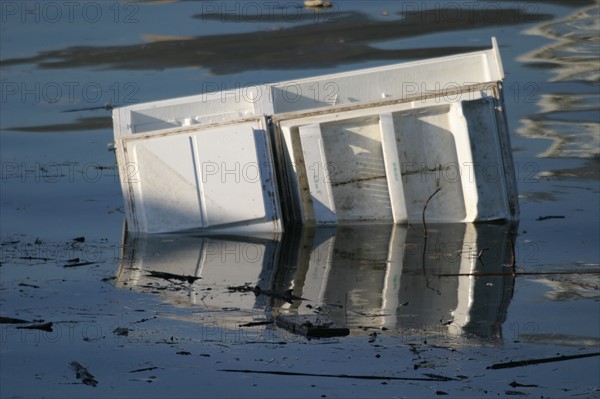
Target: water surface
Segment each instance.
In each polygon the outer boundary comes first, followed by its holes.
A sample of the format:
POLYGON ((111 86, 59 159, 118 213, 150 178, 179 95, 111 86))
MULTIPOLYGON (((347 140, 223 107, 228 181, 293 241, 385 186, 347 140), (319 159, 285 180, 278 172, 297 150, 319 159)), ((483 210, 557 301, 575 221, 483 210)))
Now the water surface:
POLYGON ((391 397, 431 397, 446 393, 462 397, 495 397, 518 393, 536 397, 591 397, 599 395, 600 356, 503 369, 486 369, 497 363, 599 352, 599 191, 598 3, 594 1, 466 2, 364 2, 339 0, 331 9, 314 12, 292 2, 269 4, 234 2, 156 1, 82 3, 70 11, 68 2, 2 2, 0 33, 0 110, 1 202, 0 316, 30 321, 26 326, 52 322, 52 331, 19 328, 17 324, 0 324, 2 397, 193 397, 391 397), (505 98, 520 195, 521 219, 518 226, 432 226, 426 241, 420 227, 381 226, 293 231, 271 238, 124 237, 121 193, 113 154, 105 149, 112 138, 110 107, 200 93, 209 89, 238 87, 488 48, 491 35, 499 40, 506 75, 505 98), (270 323, 241 328, 244 323, 273 321, 276 316, 298 313, 349 327, 349 336, 311 340, 270 323), (69 364, 74 361, 84 364, 99 383, 94 387, 83 384, 69 364), (273 293, 292 293, 303 301, 228 288, 259 286, 273 293), (204 277, 192 282, 153 277, 151 271, 204 277), (225 370, 297 373, 284 375, 233 372, 225 370), (384 379, 338 378, 342 375, 380 377, 384 379))

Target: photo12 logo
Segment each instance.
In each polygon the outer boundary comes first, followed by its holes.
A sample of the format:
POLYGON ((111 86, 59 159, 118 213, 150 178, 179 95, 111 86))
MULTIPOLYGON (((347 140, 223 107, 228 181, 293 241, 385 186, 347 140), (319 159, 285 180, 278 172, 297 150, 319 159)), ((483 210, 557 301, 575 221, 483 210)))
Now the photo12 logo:
POLYGON ((202 83, 199 90, 202 94, 202 102, 208 102, 219 101, 224 104, 227 103, 234 103, 238 104, 243 102, 253 104, 263 101, 270 103, 281 102, 291 104, 302 102, 306 103, 311 102, 317 105, 336 105, 340 89, 338 83, 329 81, 319 82, 312 82, 307 84, 291 81, 284 84, 272 87, 255 82, 248 82, 244 84, 236 82, 232 85, 227 85, 223 82, 213 82, 207 81, 202 83))
POLYGON ((472 24, 479 23, 498 23, 504 21, 533 21, 538 19, 539 13, 539 5, 534 2, 518 1, 504 1, 500 2, 488 1, 468 1, 405 1, 399 2, 400 9, 399 14, 403 15, 408 19, 420 24, 429 24, 454 23, 463 22, 472 24))
POLYGON ((5 23, 46 23, 50 24, 67 23, 91 23, 108 22, 129 24, 140 22, 139 17, 140 6, 135 2, 131 1, 28 1, 24 0, 14 1, 4 1, 0 1, 0 22, 5 23))
POLYGON ((42 103, 55 104, 130 104, 139 102, 137 96, 140 87, 134 82, 80 82, 74 81, 54 82, 1 81, 0 86, 0 103, 19 102, 26 104, 38 104, 42 103))
POLYGON ((105 180, 115 182, 119 182, 119 177, 116 163, 107 165, 94 162, 81 163, 73 161, 58 162, 34 163, 8 161, 0 163, 0 182, 10 181, 24 183, 40 183, 44 184, 67 183, 74 183, 80 180, 87 183, 96 183, 105 180))

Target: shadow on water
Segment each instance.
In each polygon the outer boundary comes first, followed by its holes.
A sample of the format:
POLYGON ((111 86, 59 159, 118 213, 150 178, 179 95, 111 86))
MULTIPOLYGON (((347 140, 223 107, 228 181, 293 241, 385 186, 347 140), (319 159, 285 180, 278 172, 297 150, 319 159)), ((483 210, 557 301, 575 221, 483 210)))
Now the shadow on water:
POLYGON ((12 127, 8 129, 13 131, 20 132, 53 133, 54 132, 77 132, 100 129, 111 129, 113 126, 112 117, 108 116, 95 116, 91 117, 78 117, 72 122, 42 125, 12 127))
POLYGON ((173 235, 126 235, 116 281, 118 287, 164 295, 165 301, 187 307, 196 307, 210 317, 234 319, 239 323, 260 319, 270 321, 296 317, 308 323, 347 328, 352 335, 366 331, 388 329, 394 333, 417 332, 430 335, 473 336, 494 339, 502 339, 502 327, 513 292, 514 276, 511 272, 513 257, 514 226, 495 224, 449 224, 427 226, 427 239, 421 226, 366 225, 331 228, 299 228, 289 231, 281 237, 208 237, 173 235))
MULTIPOLYGON (((420 10, 401 13, 402 19, 375 19, 360 11, 339 11, 312 17, 312 23, 282 27, 274 24, 275 29, 241 33, 232 33, 182 37, 146 35, 147 43, 121 46, 80 46, 44 51, 30 57, 0 60, 0 67, 23 64, 34 63, 40 68, 90 68, 146 70, 187 67, 203 67, 215 74, 224 74, 255 70, 279 70, 320 67, 331 68, 345 63, 384 60, 412 59, 446 55, 482 49, 478 47, 454 47, 382 49, 372 45, 376 41, 384 41, 461 30, 529 23, 551 19, 551 15, 525 9, 521 7, 496 9, 482 8, 456 9, 456 15, 449 19, 446 8, 438 7, 432 10, 420 10)), ((210 17, 226 21, 232 16, 218 14, 210 17)), ((195 15, 195 19, 207 17, 195 15)))

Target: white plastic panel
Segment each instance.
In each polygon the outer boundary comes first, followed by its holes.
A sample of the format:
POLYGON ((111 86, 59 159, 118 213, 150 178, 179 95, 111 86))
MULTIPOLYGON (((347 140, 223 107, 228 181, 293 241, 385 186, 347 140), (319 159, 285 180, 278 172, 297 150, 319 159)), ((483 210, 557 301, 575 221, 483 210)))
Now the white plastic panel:
POLYGON ((330 183, 330 173, 328 169, 328 164, 323 143, 320 126, 316 124, 300 126, 299 131, 306 170, 306 176, 312 198, 314 213, 317 222, 323 224, 336 222, 336 212, 332 189, 330 183))
POLYGON ((135 135, 123 139, 124 162, 136 170, 123 184, 130 223, 129 229, 145 232, 165 232, 201 228, 213 228, 226 229, 230 232, 239 231, 281 231, 281 226, 278 195, 272 171, 273 163, 269 149, 268 137, 260 119, 202 129, 171 132, 141 136, 135 135))
POLYGON ((399 159, 398 154, 395 129, 393 122, 393 117, 391 113, 384 113, 380 115, 381 143, 383 152, 386 176, 389 192, 394 222, 397 223, 404 223, 408 221, 404 190, 401 173, 402 166, 399 159))
POLYGON ((275 114, 305 110, 338 105, 365 102, 383 98, 402 98, 485 82, 496 82, 505 79, 496 41, 492 39, 492 49, 410 62, 393 65, 314 77, 269 85, 275 114))
MULTIPOLYGON (((497 119, 493 101, 489 98, 480 99, 461 103, 461 111, 469 133, 471 155, 474 161, 469 170, 473 175, 473 190, 477 191, 477 202, 471 205, 477 209, 477 219, 486 220, 509 218, 510 212, 505 161, 510 163, 513 159, 503 160, 499 126, 502 122, 497 119)), ((512 171, 512 166, 508 169, 512 171)))
MULTIPOLYGON (((298 185, 290 190, 293 202, 303 208, 301 214, 305 222, 323 224, 319 209, 306 209, 312 205, 304 199, 307 194, 314 196, 315 185, 308 179, 302 179, 303 175, 312 176, 306 159, 319 156, 320 162, 328 163, 331 192, 320 203, 326 202, 338 223, 367 220, 401 223, 422 221, 424 207, 427 202, 426 220, 431 223, 468 222, 511 218, 505 181, 501 172, 504 168, 495 108, 495 101, 491 92, 465 93, 450 97, 435 97, 417 102, 357 107, 347 111, 289 114, 284 115, 277 121, 289 160, 285 167, 296 171, 297 178, 290 183, 298 185), (317 147, 303 139, 295 140, 294 135, 307 130, 317 132, 314 136, 319 138, 317 147), (294 157, 300 150, 304 157, 304 164, 296 162, 294 157)), ((332 214, 326 223, 336 220, 332 214)))
POLYGON ((381 144, 381 134, 378 116, 359 118, 337 118, 332 115, 326 123, 321 124, 325 150, 329 164, 329 177, 332 187, 338 221, 375 220, 390 220, 392 212, 385 173, 384 159, 381 144))
POLYGON ((136 219, 139 225, 139 230, 152 232, 169 231, 169 226, 177 225, 182 229, 188 229, 196 227, 204 227, 205 223, 200 205, 198 191, 199 186, 196 171, 196 162, 190 136, 163 136, 147 140, 139 141, 131 141, 126 144, 126 149, 132 166, 135 170, 135 174, 127 180, 133 196, 130 200, 135 206, 136 219))
MULTIPOLYGON (((402 165, 405 199, 409 221, 418 222, 422 220, 423 209, 430 196, 439 189, 436 195, 432 197, 427 206, 427 222, 458 222, 465 221, 465 201, 463 191, 460 161, 457 156, 458 143, 452 129, 450 111, 453 105, 447 104, 441 104, 393 113, 399 159, 402 165)), ((461 132, 461 138, 467 132, 461 132)))
POLYGON ((261 177, 261 168, 271 160, 259 159, 256 148, 258 144, 257 139, 263 142, 266 140, 266 133, 255 126, 237 124, 226 127, 211 129, 210 134, 203 132, 194 135, 198 155, 197 168, 201 171, 198 180, 201 190, 201 205, 206 218, 206 226, 212 226, 266 218, 266 212, 261 177))
POLYGON ((485 82, 498 82, 505 78, 496 41, 493 37, 491 49, 359 70, 263 85, 218 91, 222 86, 213 83, 204 85, 205 94, 133 105, 115 109, 113 113, 116 137, 199 124, 224 123, 253 116, 277 114, 371 101, 383 98, 402 99, 417 95, 485 82))
MULTIPOLYGON (((378 114, 368 118, 341 118, 323 117, 323 124, 309 124, 299 120, 297 128, 287 129, 288 145, 294 142, 288 151, 297 155, 298 151, 302 152, 303 162, 296 165, 302 170, 296 170, 295 178, 290 179, 291 189, 297 205, 301 204, 303 217, 318 224, 325 224, 348 221, 365 220, 391 220, 392 214, 381 142, 381 131, 378 114), (294 137, 293 130, 298 132, 299 140, 294 137)), ((399 205, 397 209, 401 211, 403 205, 399 205)))
POLYGON ((467 173, 460 173, 465 212, 465 220, 472 221, 476 220, 477 214, 478 192, 475 177, 469 170, 474 164, 474 160, 471 148, 469 129, 465 118, 462 112, 462 103, 456 103, 451 105, 449 113, 449 128, 453 135, 454 139, 456 155, 456 165, 467 173))
MULTIPOLYGON (((265 85, 235 90, 209 92, 198 95, 138 104, 115 109, 113 114, 115 137, 152 132, 162 130, 195 125, 203 125, 217 123, 225 123, 254 116, 272 113, 270 103, 265 100, 267 89, 265 85)), ((213 85, 207 85, 206 89, 218 89, 213 85)))

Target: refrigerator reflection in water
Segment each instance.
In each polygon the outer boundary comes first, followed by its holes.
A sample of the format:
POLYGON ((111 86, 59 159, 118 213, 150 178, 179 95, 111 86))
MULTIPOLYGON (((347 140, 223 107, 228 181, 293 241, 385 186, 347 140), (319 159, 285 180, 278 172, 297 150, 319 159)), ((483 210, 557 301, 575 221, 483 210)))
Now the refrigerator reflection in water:
POLYGON ((305 228, 289 229, 283 236, 275 235, 257 236, 125 235, 123 252, 116 285, 164 295, 167 301, 185 306, 195 306, 213 317, 223 310, 231 320, 231 310, 239 311, 240 322, 291 315, 313 315, 349 328, 352 334, 385 328, 392 334, 424 334, 502 338, 501 329, 513 292, 514 278, 512 274, 513 258, 514 226, 503 224, 459 224, 427 225, 427 235, 421 225, 362 224, 327 228, 305 228), (252 289, 260 286, 262 294, 256 294, 252 289))

